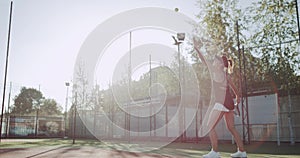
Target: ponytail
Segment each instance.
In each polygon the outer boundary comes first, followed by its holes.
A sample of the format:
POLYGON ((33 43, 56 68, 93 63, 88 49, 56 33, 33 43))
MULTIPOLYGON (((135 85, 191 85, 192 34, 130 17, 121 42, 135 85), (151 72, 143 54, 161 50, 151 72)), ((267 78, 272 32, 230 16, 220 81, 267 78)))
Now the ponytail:
POLYGON ((222 55, 222 57, 221 57, 224 64, 224 70, 228 72, 226 73, 232 74, 233 73, 234 63, 231 57, 229 57, 229 59, 225 56, 227 55, 222 55))

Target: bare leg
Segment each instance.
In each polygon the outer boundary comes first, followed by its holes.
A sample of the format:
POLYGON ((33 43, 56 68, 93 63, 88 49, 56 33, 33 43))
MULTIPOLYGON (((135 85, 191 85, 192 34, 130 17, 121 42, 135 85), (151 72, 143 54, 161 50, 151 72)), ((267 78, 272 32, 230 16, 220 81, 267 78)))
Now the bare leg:
POLYGON ((209 136, 212 148, 215 152, 218 152, 218 139, 217 134, 214 128, 210 131, 209 136))
POLYGON ((222 117, 223 116, 223 112, 216 110, 212 110, 210 114, 210 117, 209 122, 210 128, 209 137, 211 142, 212 148, 216 153, 218 150, 218 139, 216 131, 215 132, 215 127, 222 117))
POLYGON ((234 138, 235 142, 236 141, 238 149, 241 151, 244 151, 244 146, 240 136, 237 130, 235 129, 234 124, 234 115, 233 111, 229 111, 231 112, 227 112, 223 115, 225 115, 225 119, 227 128, 231 133, 234 138))

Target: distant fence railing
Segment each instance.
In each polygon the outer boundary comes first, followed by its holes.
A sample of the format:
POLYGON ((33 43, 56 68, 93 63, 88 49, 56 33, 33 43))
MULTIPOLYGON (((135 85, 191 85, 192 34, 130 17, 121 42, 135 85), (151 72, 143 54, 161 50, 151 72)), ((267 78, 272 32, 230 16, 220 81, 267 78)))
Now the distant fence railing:
POLYGON ((23 137, 62 137, 64 133, 65 129, 64 128, 64 116, 60 117, 40 116, 39 117, 33 116, 22 116, 6 115, 3 120, 2 136, 3 138, 8 137, 6 138, 23 137))
MULTIPOLYGON (((63 116, 55 117, 37 116, 21 116, 5 115, 3 120, 2 129, 2 134, 3 138, 8 137, 62 137, 66 135, 72 138, 73 134, 80 138, 92 138, 96 137, 106 139, 126 139, 126 133, 122 132, 111 125, 111 122, 102 121, 104 116, 114 119, 116 124, 121 128, 125 129, 126 124, 130 126, 130 130, 139 132, 141 132, 130 136, 139 139, 150 139, 148 138, 168 139, 173 138, 178 135, 179 130, 179 124, 176 126, 163 126, 170 117, 174 115, 176 109, 169 106, 167 111, 163 108, 156 116, 155 123, 157 127, 162 127, 164 128, 155 134, 150 132, 150 121, 148 118, 132 119, 126 119, 125 113, 111 113, 104 115, 100 112, 90 111, 85 111, 80 114, 81 118, 77 113, 76 122, 76 129, 74 134, 73 132, 73 120, 71 114, 68 118, 68 129, 65 133, 65 121, 63 116), (89 126, 92 126, 88 129, 86 124, 84 124, 87 120, 90 122, 89 126)), ((250 123, 249 126, 250 137, 251 141, 269 141, 300 142, 300 96, 291 96, 289 104, 287 97, 280 97, 279 100, 278 124, 273 122, 269 123, 250 123)), ((190 124, 186 123, 186 129, 185 134, 180 141, 198 141, 202 139, 197 134, 197 133, 201 126, 201 122, 205 113, 205 108, 203 111, 199 110, 190 124)), ((220 140, 231 140, 232 138, 223 121, 217 126, 217 130, 220 140)), ((192 109, 187 107, 185 111, 185 117, 192 117, 188 114, 197 109, 192 109)), ((253 111, 249 113, 249 118, 258 117, 264 117, 262 116, 257 116, 258 112, 253 111)), ((242 135, 242 125, 236 122, 236 127, 242 135)))
MULTIPOLYGON (((165 139, 169 139, 177 136, 180 129, 179 125, 170 127, 166 126, 158 133, 151 133, 150 126, 150 119, 144 118, 126 119, 125 113, 119 112, 117 113, 101 114, 101 112, 89 111, 85 111, 80 114, 76 115, 76 125, 75 135, 80 138, 95 137, 102 139, 127 139, 127 133, 122 131, 117 128, 113 127, 109 121, 105 121, 104 117, 113 118, 118 127, 125 129, 128 124, 131 126, 129 131, 141 131, 137 134, 129 134, 132 138, 141 140, 150 138, 154 140, 156 138, 160 140, 165 139), (88 119, 89 125, 85 124, 88 119)), ((287 103, 283 97, 279 99, 280 101, 278 114, 271 114, 275 117, 279 119, 278 123, 271 121, 269 123, 263 122, 259 123, 259 118, 262 118, 266 116, 258 116, 259 112, 254 110, 249 113, 249 118, 256 118, 256 123, 250 122, 249 127, 250 137, 251 141, 277 141, 288 142, 292 140, 296 142, 300 142, 300 119, 300 111, 296 109, 300 108, 299 103, 300 96, 293 96, 291 100, 292 100, 293 109, 289 113, 288 108, 285 107, 287 103), (292 120, 289 125, 288 119, 292 120)), ((205 108, 202 113, 198 110, 197 114, 189 125, 187 121, 186 123, 187 127, 183 139, 176 139, 180 141, 198 141, 202 139, 206 139, 206 137, 199 137, 197 133, 201 126, 201 122, 205 113, 205 108)), ((176 108, 168 107, 168 113, 163 109, 156 115, 156 119, 154 123, 158 126, 165 124, 167 118, 175 112, 176 108)), ((217 131, 218 135, 221 140, 232 140, 232 137, 226 128, 224 121, 222 120, 217 127, 217 131)), ((242 135, 242 125, 237 121, 235 125, 240 134, 242 135)), ((185 111, 185 116, 190 117, 190 112, 198 109, 192 109, 187 107, 185 111)), ((69 123, 70 129, 70 135, 73 135, 72 130, 73 127, 72 118, 69 123)), ((274 108, 274 105, 262 107, 265 108, 274 108)), ((267 101, 273 97, 265 96, 267 101)), ((266 103, 259 103, 259 105, 263 105, 266 103)), ((237 120, 242 118, 238 117, 237 120)))

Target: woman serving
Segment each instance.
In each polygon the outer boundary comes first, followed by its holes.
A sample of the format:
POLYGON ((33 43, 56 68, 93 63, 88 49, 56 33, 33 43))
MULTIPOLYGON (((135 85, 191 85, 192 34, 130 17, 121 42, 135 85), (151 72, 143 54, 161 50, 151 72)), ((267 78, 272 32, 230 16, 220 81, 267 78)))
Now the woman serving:
POLYGON ((231 73, 231 69, 233 65, 233 61, 228 59, 225 55, 219 56, 215 56, 215 57, 212 63, 205 60, 204 57, 198 48, 194 47, 198 54, 202 62, 206 64, 211 72, 212 80, 213 93, 213 97, 214 101, 209 114, 207 121, 203 121, 204 123, 202 126, 206 128, 209 133, 209 136, 212 148, 210 152, 202 157, 205 158, 219 158, 220 154, 218 151, 218 139, 217 134, 215 128, 219 121, 224 117, 226 124, 227 129, 228 129, 234 138, 236 142, 237 146, 237 152, 230 155, 233 157, 240 157, 244 158, 247 157, 242 140, 234 125, 234 103, 232 95, 230 93, 230 89, 233 91, 236 97, 236 103, 239 104, 240 100, 237 89, 233 82, 228 75, 228 73, 231 73))

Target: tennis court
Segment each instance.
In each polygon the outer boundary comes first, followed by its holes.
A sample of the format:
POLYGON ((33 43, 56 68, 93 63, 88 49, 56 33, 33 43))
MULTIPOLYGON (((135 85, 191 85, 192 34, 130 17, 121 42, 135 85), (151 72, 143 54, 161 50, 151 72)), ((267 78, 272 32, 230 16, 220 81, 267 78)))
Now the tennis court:
MULTIPOLYGON (((208 142, 198 143, 172 143, 162 148, 144 152, 129 152, 130 148, 135 144, 117 143, 108 143, 91 140, 76 140, 75 144, 72 144, 72 140, 52 139, 2 139, 0 146, 0 158, 35 158, 48 157, 52 158, 57 157, 87 157, 91 158, 96 157, 106 158, 110 157, 125 158, 137 157, 148 158, 164 158, 168 157, 183 158, 194 158, 201 157, 210 150, 209 144, 208 142)), ((292 145, 288 143, 283 143, 279 146, 273 142, 254 142, 245 146, 248 152, 248 157, 253 157, 257 158, 261 157, 288 158, 300 158, 299 143, 292 145)), ((221 156, 225 158, 230 157, 230 153, 235 150, 235 145, 228 142, 220 142, 220 148, 221 156)))

